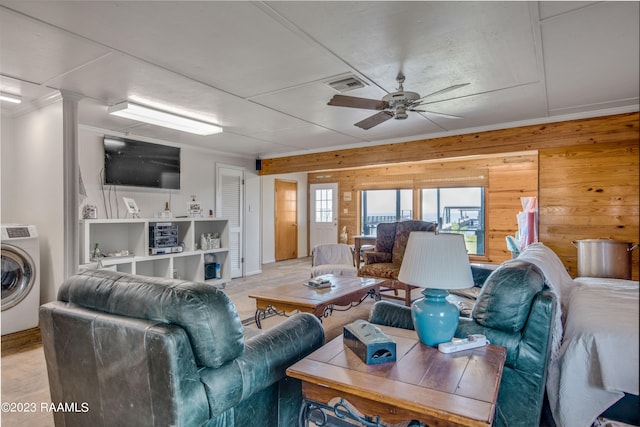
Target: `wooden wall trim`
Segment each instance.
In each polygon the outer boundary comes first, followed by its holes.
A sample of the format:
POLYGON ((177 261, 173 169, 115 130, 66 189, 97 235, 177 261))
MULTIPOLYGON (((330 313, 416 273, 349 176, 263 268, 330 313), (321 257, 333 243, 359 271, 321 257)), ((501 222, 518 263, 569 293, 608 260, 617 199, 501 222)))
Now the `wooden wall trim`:
POLYGON ((527 126, 468 134, 366 147, 267 159, 263 159, 260 175, 346 169, 377 165, 401 163, 411 161, 442 159, 484 154, 499 154, 522 151, 559 148, 573 146, 626 141, 638 141, 639 127, 639 112, 527 126))

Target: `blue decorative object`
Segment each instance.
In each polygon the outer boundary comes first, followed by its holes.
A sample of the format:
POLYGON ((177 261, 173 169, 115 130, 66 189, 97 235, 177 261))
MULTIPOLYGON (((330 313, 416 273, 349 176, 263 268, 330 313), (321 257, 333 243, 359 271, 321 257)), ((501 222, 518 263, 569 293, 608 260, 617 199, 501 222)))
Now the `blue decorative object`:
POLYGON ((445 290, 428 288, 421 291, 425 298, 414 301, 412 305, 412 318, 415 329, 421 342, 430 346, 436 346, 440 343, 451 341, 459 322, 459 309, 454 305, 445 300, 449 293, 445 290))
POLYGON ((447 289, 471 288, 474 284, 463 235, 459 234, 437 234, 429 232, 411 232, 397 280, 407 284, 424 288, 423 294, 426 298, 415 301, 412 305, 412 319, 420 341, 428 346, 436 346, 441 343, 451 341, 459 322, 459 311, 457 307, 445 300, 448 294, 447 289))

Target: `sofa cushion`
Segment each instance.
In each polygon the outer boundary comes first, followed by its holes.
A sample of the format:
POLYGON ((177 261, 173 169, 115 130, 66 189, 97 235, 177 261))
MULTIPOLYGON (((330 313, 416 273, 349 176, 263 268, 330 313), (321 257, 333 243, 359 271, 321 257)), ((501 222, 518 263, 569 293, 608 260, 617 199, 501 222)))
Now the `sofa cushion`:
POLYGON ((544 288, 544 277, 541 271, 534 265, 527 262, 515 260, 505 263, 495 270, 487 279, 479 294, 471 315, 479 325, 508 332, 516 332, 521 330, 527 321, 534 296, 544 288))
POLYGON ((367 252, 363 253, 364 264, 383 263, 391 263, 392 258, 392 254, 387 252, 374 252, 371 251, 367 252))
POLYGON ((199 366, 218 367, 240 355, 244 348, 243 332, 241 323, 234 305, 224 293, 211 286, 201 283, 132 275, 104 270, 90 270, 71 277, 63 282, 58 294, 59 300, 103 312, 178 325, 184 329, 190 341, 196 361, 199 366))
POLYGON ((382 223, 378 224, 376 234, 375 252, 382 252, 391 253, 393 249, 395 240, 396 232, 396 227, 397 223, 382 223))
POLYGON ((400 265, 402 262, 409 237, 410 233, 414 231, 436 231, 436 223, 413 220, 408 221, 402 221, 397 223, 396 229, 395 240, 392 253, 392 263, 400 265))
POLYGON ((378 278, 387 279, 397 280, 400 268, 400 265, 391 263, 375 263, 373 264, 366 264, 361 267, 358 273, 359 276, 366 277, 374 277, 378 278))

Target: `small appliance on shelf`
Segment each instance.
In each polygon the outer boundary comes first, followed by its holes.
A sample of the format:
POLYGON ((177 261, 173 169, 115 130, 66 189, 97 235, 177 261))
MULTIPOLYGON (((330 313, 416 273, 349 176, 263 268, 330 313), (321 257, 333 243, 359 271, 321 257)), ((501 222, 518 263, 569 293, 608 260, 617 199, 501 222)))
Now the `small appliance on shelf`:
POLYGON ((178 244, 178 227, 170 222, 158 222, 149 227, 149 253, 152 255, 177 253, 182 252, 183 247, 178 244))

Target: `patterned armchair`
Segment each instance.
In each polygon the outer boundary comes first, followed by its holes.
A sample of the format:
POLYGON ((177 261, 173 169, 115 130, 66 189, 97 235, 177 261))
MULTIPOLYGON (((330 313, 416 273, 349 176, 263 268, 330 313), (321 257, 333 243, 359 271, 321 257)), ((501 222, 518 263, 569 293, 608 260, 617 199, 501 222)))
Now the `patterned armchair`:
POLYGON ((385 286, 395 294, 389 297, 404 300, 408 307, 411 303, 411 291, 414 287, 398 281, 398 275, 410 233, 414 231, 427 231, 436 232, 438 223, 413 220, 390 223, 380 223, 377 228, 375 251, 363 252, 364 264, 359 270, 358 275, 362 277, 373 277, 387 279, 385 286), (398 289, 404 290, 404 297, 398 296, 398 289))

